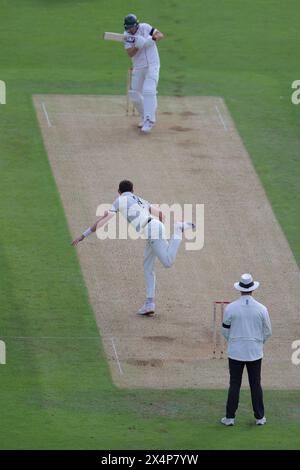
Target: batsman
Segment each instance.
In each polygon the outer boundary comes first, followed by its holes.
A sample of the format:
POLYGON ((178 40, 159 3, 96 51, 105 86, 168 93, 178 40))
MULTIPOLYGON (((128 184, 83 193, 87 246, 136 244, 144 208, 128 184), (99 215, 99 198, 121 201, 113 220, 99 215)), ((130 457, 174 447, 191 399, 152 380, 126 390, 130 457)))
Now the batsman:
POLYGON ((156 121, 157 96, 157 87, 159 79, 160 61, 156 43, 164 37, 162 33, 147 23, 140 23, 134 14, 128 14, 124 19, 124 45, 128 55, 132 60, 133 66, 131 88, 129 91, 129 98, 137 110, 141 118, 139 125, 143 133, 150 133, 156 121))

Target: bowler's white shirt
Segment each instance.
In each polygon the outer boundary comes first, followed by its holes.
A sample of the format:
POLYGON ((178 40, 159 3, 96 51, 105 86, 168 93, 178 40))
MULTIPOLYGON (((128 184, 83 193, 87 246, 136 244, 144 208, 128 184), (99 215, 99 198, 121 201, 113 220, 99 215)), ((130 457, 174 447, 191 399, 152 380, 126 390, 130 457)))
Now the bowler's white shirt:
POLYGON ((132 224, 137 232, 140 232, 145 226, 147 222, 150 217, 150 203, 139 197, 131 192, 124 192, 115 200, 110 209, 110 212, 117 213, 118 211, 127 219, 128 223, 132 224))
POLYGON ((245 295, 228 305, 224 313, 223 325, 228 327, 222 327, 222 333, 228 341, 228 357, 240 361, 254 361, 263 358, 263 343, 272 335, 272 331, 270 319, 267 308, 258 302, 250 295, 245 295))
MULTIPOLYGON (((156 41, 153 40, 151 46, 141 48, 132 58, 133 67, 136 69, 147 67, 150 65, 159 66, 160 62, 156 41)), ((140 23, 136 32, 134 35, 129 33, 125 31, 124 33, 125 39, 124 43, 125 49, 133 48, 135 39, 139 34, 145 38, 148 38, 150 34, 156 30, 150 25, 146 23, 140 23)))

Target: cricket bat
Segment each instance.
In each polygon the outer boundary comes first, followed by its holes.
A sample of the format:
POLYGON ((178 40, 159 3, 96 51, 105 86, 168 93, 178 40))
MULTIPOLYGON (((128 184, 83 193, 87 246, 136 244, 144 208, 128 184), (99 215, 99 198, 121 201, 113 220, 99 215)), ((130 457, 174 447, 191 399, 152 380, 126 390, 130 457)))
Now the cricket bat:
POLYGON ((103 39, 105 40, 109 40, 119 42, 123 42, 124 40, 124 34, 122 34, 111 32, 104 32, 103 39))

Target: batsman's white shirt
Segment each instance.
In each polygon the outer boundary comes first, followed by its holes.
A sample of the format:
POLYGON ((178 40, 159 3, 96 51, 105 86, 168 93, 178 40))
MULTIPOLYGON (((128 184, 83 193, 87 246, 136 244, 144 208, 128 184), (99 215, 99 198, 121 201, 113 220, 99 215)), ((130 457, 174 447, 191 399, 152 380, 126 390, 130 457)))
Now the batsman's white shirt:
POLYGON ((128 222, 133 225, 136 231, 139 232, 144 228, 148 221, 150 217, 150 203, 130 192, 124 192, 115 200, 110 209, 110 211, 115 213, 120 212, 128 222))
POLYGON ((228 305, 224 313, 223 326, 222 333, 228 341, 228 357, 240 361, 254 361, 263 358, 263 345, 267 338, 271 336, 272 332, 271 324, 267 308, 249 295, 245 295, 228 305))
MULTIPOLYGON (((151 41, 154 43, 150 45, 152 46, 141 48, 132 58, 133 69, 138 69, 150 66, 151 65, 160 66, 160 61, 156 41, 151 41)), ((127 49, 134 47, 135 37, 140 35, 147 39, 155 30, 152 26, 146 23, 140 23, 138 27, 137 31, 134 35, 124 31, 125 38, 124 45, 126 50, 127 49)))

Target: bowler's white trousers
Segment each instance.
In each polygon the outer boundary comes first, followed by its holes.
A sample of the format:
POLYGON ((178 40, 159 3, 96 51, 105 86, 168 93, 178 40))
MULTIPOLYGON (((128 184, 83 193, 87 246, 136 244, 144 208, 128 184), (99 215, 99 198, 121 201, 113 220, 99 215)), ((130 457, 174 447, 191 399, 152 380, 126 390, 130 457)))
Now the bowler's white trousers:
POLYGON ((182 233, 174 233, 169 242, 165 238, 165 228, 163 224, 156 219, 152 219, 145 228, 145 233, 147 237, 144 255, 144 273, 146 282, 147 298, 155 298, 155 285, 156 277, 154 269, 154 264, 157 257, 163 265, 164 267, 169 268, 174 264, 178 250, 182 241, 182 233))
POLYGON ((159 77, 159 65, 148 65, 150 66, 138 69, 134 68, 132 74, 131 89, 129 95, 132 102, 138 111, 142 119, 145 120, 149 118, 152 122, 156 122, 157 95, 157 88, 159 77))

